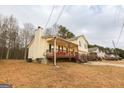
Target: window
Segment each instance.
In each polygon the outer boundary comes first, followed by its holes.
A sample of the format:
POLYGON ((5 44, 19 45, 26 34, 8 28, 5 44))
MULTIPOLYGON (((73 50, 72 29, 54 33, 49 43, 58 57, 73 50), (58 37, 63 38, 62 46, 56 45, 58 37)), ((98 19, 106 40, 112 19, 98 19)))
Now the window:
POLYGON ((79 40, 79 45, 81 48, 81 42, 79 40))
POLYGON ((49 52, 51 52, 51 44, 49 44, 49 52))
POLYGON ((87 44, 84 44, 84 48, 87 49, 87 44))

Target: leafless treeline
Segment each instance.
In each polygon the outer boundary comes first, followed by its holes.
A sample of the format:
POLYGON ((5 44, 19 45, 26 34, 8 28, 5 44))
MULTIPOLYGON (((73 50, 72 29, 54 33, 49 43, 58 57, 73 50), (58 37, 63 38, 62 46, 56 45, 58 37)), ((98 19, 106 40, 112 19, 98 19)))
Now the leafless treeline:
POLYGON ((32 38, 33 38, 34 30, 34 26, 30 23, 24 23, 23 27, 21 29, 19 26, 17 20, 13 15, 9 16, 4 16, 0 15, 0 59, 25 59, 27 54, 27 45, 32 38))

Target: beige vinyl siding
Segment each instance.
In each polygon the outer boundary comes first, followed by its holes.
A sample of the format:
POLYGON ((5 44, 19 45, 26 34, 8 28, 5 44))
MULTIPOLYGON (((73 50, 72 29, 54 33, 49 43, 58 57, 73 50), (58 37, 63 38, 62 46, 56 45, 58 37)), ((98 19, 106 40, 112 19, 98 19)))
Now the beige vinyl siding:
POLYGON ((45 56, 46 50, 49 49, 49 46, 45 39, 41 38, 43 34, 43 30, 42 29, 38 29, 35 33, 35 37, 32 43, 29 48, 28 57, 28 58, 32 58, 34 60, 37 58, 44 58, 45 56))
POLYGON ((74 43, 78 44, 78 47, 79 53, 86 53, 87 55, 88 51, 88 45, 86 41, 85 41, 83 37, 79 37, 78 39, 71 41, 74 43))

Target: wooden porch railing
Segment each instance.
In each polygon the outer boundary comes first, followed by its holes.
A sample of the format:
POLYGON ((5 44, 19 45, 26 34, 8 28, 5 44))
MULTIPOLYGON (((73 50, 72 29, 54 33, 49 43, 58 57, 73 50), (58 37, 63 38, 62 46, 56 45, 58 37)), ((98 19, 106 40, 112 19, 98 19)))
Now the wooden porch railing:
MULTIPOLYGON (((71 58, 75 56, 75 53, 72 51, 69 52, 64 50, 63 51, 61 50, 59 51, 58 49, 56 53, 57 58, 71 58)), ((52 58, 54 55, 54 51, 52 49, 51 51, 47 50, 46 55, 48 58, 52 58)))

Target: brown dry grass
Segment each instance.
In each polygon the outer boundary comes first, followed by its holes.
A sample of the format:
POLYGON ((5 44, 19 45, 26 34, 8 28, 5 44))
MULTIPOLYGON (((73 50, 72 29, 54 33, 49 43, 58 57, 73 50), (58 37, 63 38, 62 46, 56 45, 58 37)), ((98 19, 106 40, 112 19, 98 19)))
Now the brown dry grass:
POLYGON ((94 66, 90 65, 65 62, 58 63, 58 65, 61 67, 59 68, 54 67, 52 64, 45 65, 45 64, 32 63, 28 63, 22 60, 4 60, 0 62, 0 83, 7 83, 11 84, 15 87, 51 87, 57 87, 61 88, 66 87, 71 87, 75 88, 76 87, 80 88, 85 87, 124 87, 124 68, 115 67, 109 66, 94 66))

